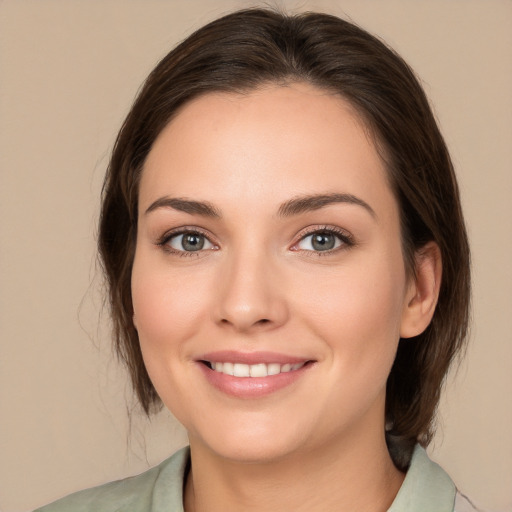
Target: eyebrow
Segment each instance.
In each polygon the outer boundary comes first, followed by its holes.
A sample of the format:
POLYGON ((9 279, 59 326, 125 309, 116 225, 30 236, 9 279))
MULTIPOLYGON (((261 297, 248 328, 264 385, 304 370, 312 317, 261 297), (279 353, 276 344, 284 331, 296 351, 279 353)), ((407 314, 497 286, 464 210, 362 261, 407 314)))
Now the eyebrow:
POLYGON ((220 218, 221 216, 220 212, 210 203, 201 201, 197 201, 181 198, 162 197, 153 202, 146 210, 145 215, 159 208, 170 208, 187 213, 192 214, 215 218, 220 218))
MULTIPOLYGON (((320 209, 327 206, 338 203, 346 203, 361 206, 370 213, 373 218, 377 217, 374 211, 368 203, 356 196, 349 194, 332 193, 330 194, 315 194, 295 197, 285 202, 278 208, 278 217, 289 217, 320 209)), ((209 202, 192 200, 183 198, 174 198, 165 196, 154 201, 147 209, 145 215, 159 208, 170 208, 193 215, 199 215, 212 218, 221 218, 222 216, 219 210, 209 202)))
POLYGON ((346 203, 360 206, 369 212, 374 219, 378 216, 368 203, 356 196, 349 194, 332 193, 330 194, 319 194, 300 196, 289 200, 282 204, 278 211, 278 215, 282 217, 288 217, 311 211, 317 210, 330 205, 338 203, 346 203))

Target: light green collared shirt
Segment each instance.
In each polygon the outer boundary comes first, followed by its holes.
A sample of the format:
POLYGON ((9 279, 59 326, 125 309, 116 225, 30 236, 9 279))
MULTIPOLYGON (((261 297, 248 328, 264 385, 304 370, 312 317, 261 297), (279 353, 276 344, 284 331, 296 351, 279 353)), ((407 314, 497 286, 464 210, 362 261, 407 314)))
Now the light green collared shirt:
MULTIPOLYGON (((183 487, 184 477, 190 455, 188 448, 184 448, 157 466, 137 476, 110 483, 97 487, 78 492, 39 509, 36 512, 183 512, 183 487)), ((403 483, 393 503, 387 512, 454 512, 457 491, 453 482, 444 470, 438 465, 430 460, 423 448, 418 445, 414 450, 410 465, 403 483)))

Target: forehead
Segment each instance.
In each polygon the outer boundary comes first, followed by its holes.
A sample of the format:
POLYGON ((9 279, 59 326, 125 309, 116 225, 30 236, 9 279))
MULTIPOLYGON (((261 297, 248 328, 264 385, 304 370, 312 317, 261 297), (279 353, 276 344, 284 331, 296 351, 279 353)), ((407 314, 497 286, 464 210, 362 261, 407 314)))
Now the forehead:
POLYGON ((389 190, 384 165, 360 116, 348 102, 339 96, 306 84, 298 83, 285 86, 269 85, 243 94, 221 93, 209 93, 186 104, 178 114, 163 130, 155 142, 144 166, 140 190, 140 207, 166 194, 200 198, 214 202, 242 198, 256 206, 262 199, 283 201, 294 195, 331 192, 356 193, 369 199, 389 190))

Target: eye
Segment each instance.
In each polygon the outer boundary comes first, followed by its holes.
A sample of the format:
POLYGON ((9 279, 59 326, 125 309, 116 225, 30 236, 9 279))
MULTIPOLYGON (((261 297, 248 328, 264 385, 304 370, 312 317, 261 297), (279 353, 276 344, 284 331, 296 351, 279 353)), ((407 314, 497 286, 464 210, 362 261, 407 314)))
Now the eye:
POLYGON ((302 237, 300 241, 295 246, 297 250, 301 250, 319 252, 326 252, 335 250, 344 245, 349 246, 353 245, 352 241, 349 235, 344 233, 340 233, 331 229, 322 229, 310 233, 302 237))
POLYGON ((203 250, 213 249, 214 245, 210 242, 206 236, 198 232, 189 231, 175 234, 167 238, 164 244, 172 249, 172 250, 180 252, 195 252, 203 250))

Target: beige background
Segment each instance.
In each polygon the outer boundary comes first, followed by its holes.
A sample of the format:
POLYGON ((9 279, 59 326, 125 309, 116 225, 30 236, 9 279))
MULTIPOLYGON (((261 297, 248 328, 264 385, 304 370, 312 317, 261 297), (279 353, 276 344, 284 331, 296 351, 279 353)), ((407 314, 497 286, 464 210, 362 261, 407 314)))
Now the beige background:
MULTIPOLYGON (((95 238, 99 190, 108 155, 117 130, 143 78, 173 44, 210 19, 233 8, 253 4, 245 1, 81 0, 3 0, 0 7, 0 510, 25 511, 78 489, 138 472, 163 459, 187 440, 167 412, 148 422, 133 411, 131 429, 127 418, 132 409, 126 377, 110 354, 108 329, 101 314, 101 279, 95 264, 95 238)), ((349 17, 392 44, 419 73, 432 100, 458 170, 473 250, 474 272, 474 324, 470 350, 454 384, 451 378, 442 405, 440 431, 430 452, 448 470, 460 488, 487 510, 512 511, 512 93, 512 4, 511 0, 321 1, 283 2, 289 8, 318 9, 349 17)))

